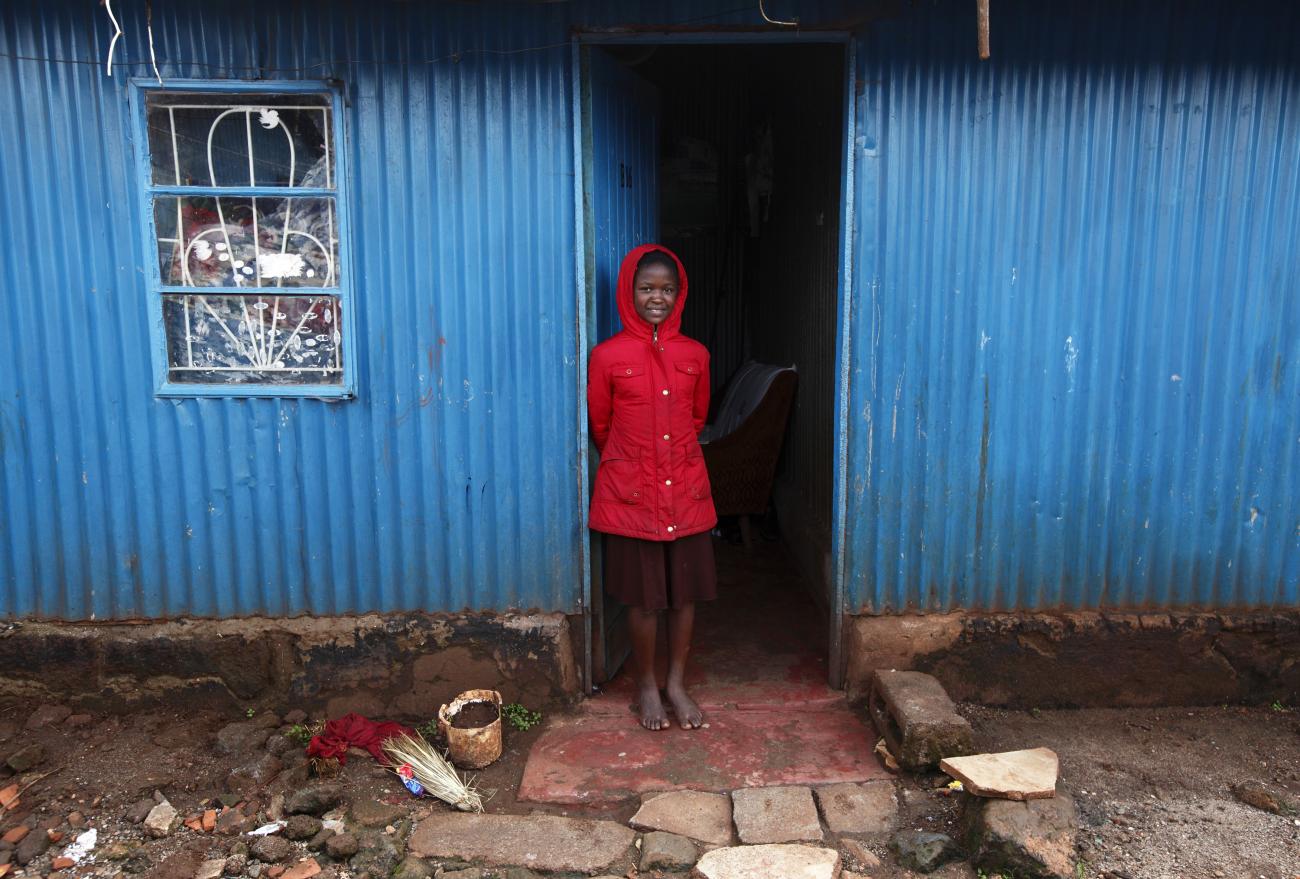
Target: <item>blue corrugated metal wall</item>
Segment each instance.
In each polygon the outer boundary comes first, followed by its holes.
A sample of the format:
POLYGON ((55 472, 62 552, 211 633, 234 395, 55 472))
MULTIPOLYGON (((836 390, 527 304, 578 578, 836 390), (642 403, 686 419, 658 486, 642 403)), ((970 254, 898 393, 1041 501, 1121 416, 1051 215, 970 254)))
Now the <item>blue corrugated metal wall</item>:
MULTIPOLYGON (((127 32, 112 81, 93 65, 109 41, 102 6, 35 1, 0 5, 0 186, 0 307, 0 615, 69 618, 521 607, 575 610, 581 594, 577 297, 575 286, 570 24, 757 24, 755 11, 724 4, 154 4, 157 49, 164 77, 339 78, 347 96, 358 332, 358 399, 347 403, 154 399, 125 75, 148 73, 141 3, 119 3, 127 32), (56 57, 84 64, 45 64, 12 56, 56 57)), ((769 4, 769 13, 860 28, 851 415, 848 425, 849 608, 1297 605, 1300 475, 1295 231, 1300 224, 1298 12, 1283 3, 996 4, 992 62, 973 60, 973 3, 941 0, 875 23, 872 4, 769 4)))
MULTIPOLYGON (((452 54, 469 44, 490 50, 565 41, 556 12, 543 9, 519 17, 451 4, 153 4, 156 45, 164 77, 340 78, 346 94, 359 374, 354 402, 154 399, 147 308, 125 75, 148 73, 141 2, 118 2, 126 33, 117 57, 134 63, 108 80, 100 67, 0 58, 0 181, 0 243, 4 317, 0 337, 0 489, 5 525, 0 536, 0 615, 93 618, 521 608, 573 610, 580 601, 577 367, 571 124, 568 47, 512 55, 452 54)), ((96 3, 29 3, 0 7, 0 52, 94 61, 108 45, 107 17, 96 3)))
POLYGON ((992 61, 977 63, 964 3, 919 11, 874 29, 860 54, 857 286, 849 482, 849 606, 868 609, 1296 606, 1300 575, 1300 253, 1300 17, 1294 4, 1154 3, 1150 5, 995 3, 992 61))

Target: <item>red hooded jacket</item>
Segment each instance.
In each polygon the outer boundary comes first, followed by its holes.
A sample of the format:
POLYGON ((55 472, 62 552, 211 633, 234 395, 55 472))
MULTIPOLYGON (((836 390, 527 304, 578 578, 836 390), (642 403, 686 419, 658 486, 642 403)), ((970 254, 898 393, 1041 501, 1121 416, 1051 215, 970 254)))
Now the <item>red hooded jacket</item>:
POLYGON ((680 323, 688 292, 686 271, 674 253, 658 245, 643 245, 632 250, 623 260, 617 280, 616 298, 623 330, 594 349, 590 357, 587 395, 592 437, 601 457, 591 504, 590 527, 595 531, 664 542, 710 530, 717 520, 698 436, 706 421, 709 403, 709 354, 703 345, 681 334, 680 323), (673 311, 658 327, 657 339, 653 327, 636 313, 633 298, 633 281, 639 259, 653 249, 668 253, 678 265, 679 290, 673 311))

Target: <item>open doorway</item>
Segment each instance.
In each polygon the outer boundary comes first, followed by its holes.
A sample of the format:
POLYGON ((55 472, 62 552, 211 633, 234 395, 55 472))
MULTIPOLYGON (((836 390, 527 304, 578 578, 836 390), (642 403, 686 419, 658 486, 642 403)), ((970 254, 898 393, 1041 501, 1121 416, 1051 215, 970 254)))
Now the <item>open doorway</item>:
MULTIPOLYGON (((722 520, 716 541, 720 599, 698 609, 694 666, 706 691, 696 694, 707 711, 713 685, 718 699, 746 698, 736 688, 776 678, 803 690, 801 697, 823 698, 830 673, 828 635, 831 617, 837 616, 832 569, 837 343, 842 225, 845 53, 843 44, 645 44, 584 47, 583 72, 590 343, 597 343, 618 330, 612 283, 621 254, 635 244, 656 240, 679 253, 690 277, 690 295, 682 330, 710 350, 713 400, 711 423, 734 428, 736 411, 747 417, 779 386, 788 390, 788 410, 767 413, 767 441, 775 440, 770 474, 748 464, 766 501, 722 520), (793 375, 772 372, 754 382, 754 364, 793 369, 793 375)), ((613 680, 628 651, 620 609, 602 595, 598 547, 593 555, 594 681, 613 680)))

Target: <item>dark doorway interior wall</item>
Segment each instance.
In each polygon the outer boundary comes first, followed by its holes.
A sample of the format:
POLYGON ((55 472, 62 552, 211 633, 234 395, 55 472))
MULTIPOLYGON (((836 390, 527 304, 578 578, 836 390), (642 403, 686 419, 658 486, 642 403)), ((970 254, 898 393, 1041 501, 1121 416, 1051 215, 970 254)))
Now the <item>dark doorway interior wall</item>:
POLYGON ((711 349, 715 407, 735 371, 748 360, 798 367, 799 385, 774 490, 774 502, 781 531, 819 603, 828 604, 834 444, 835 365, 844 57, 842 45, 665 46, 625 48, 622 60, 659 87, 661 98, 660 190, 661 239, 680 254, 690 273, 691 291, 683 329, 711 349))

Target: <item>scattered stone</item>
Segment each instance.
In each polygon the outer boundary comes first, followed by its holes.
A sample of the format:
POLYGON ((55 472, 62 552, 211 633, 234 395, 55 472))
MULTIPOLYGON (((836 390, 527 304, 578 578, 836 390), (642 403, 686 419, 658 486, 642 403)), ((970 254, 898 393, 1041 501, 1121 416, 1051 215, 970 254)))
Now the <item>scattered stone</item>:
POLYGON ((339 805, 346 798, 343 786, 335 782, 320 782, 297 790, 286 800, 285 811, 289 814, 306 814, 319 815, 339 805))
POLYGON ((845 838, 841 842, 845 852, 856 861, 858 866, 868 870, 874 869, 881 866, 881 860, 874 852, 867 848, 865 844, 858 840, 851 838, 845 838))
POLYGON ((1042 877, 1059 877, 1069 879, 1074 875, 1074 835, 1079 821, 1073 800, 1063 793, 1051 798, 1020 802, 996 799, 972 799, 967 803, 965 840, 974 865, 991 870, 997 870, 1035 879, 1042 877))
POLYGON ((51 843, 46 833, 28 833, 15 847, 13 859, 21 866, 25 866, 48 850, 51 843))
POLYGON ((88 725, 93 722, 93 716, 87 713, 77 713, 69 716, 64 720, 64 725, 71 728, 78 728, 88 725))
POLYGON ((679 835, 662 831, 652 831, 643 836, 639 870, 647 873, 657 869, 670 871, 691 868, 699 856, 694 844, 688 839, 679 835))
POLYGON ((272 795, 267 810, 267 817, 268 821, 277 821, 283 819, 285 812, 285 797, 283 793, 277 793, 272 795))
POLYGON ((490 864, 511 865, 526 863, 541 871, 597 873, 621 858, 636 836, 632 830, 614 822, 595 820, 582 820, 543 815, 517 816, 449 812, 437 813, 418 823, 411 835, 409 847, 418 857, 455 858, 465 861, 484 861, 490 864))
POLYGON ((43 746, 37 742, 26 746, 11 755, 5 763, 14 773, 19 774, 27 772, 43 762, 45 758, 45 751, 43 746))
POLYGON ((520 867, 513 867, 507 869, 501 873, 501 879, 540 879, 538 874, 526 868, 520 867))
MULTIPOLYGON (((288 766, 274 779, 272 786, 280 788, 291 789, 299 788, 308 783, 311 777, 308 763, 304 763, 288 766)), ((296 756, 296 752, 284 755, 286 759, 296 756)))
POLYGON ((1289 805, 1283 797, 1264 783, 1257 781, 1250 780, 1230 786, 1232 793, 1239 801, 1254 808, 1274 814, 1280 814, 1288 810, 1289 805))
POLYGON ((79 829, 85 826, 86 820, 83 814, 79 811, 73 811, 67 815, 66 820, 69 825, 74 828, 79 829))
POLYGON ((295 725, 303 723, 308 717, 307 713, 300 709, 292 709, 284 714, 283 719, 283 723, 289 725, 295 725))
POLYGON ((967 792, 978 796, 1016 800, 1047 798, 1055 795, 1059 766, 1058 755, 1047 747, 1016 751, 947 758, 940 762, 941 769, 962 783, 967 792))
POLYGON ((279 836, 273 835, 266 835, 258 838, 250 844, 250 852, 252 856, 266 863, 279 863, 287 860, 293 855, 294 847, 290 841, 279 836))
POLYGON ((359 842, 356 836, 350 833, 334 834, 325 842, 325 851, 331 857, 337 860, 345 860, 358 853, 359 847, 359 842))
POLYGON ((759 845, 719 848, 707 853, 700 859, 691 875, 700 879, 813 879, 834 879, 839 873, 840 857, 837 851, 806 845, 767 844, 759 845))
POLYGON ((810 788, 799 786, 742 789, 732 792, 734 822, 741 842, 749 845, 803 841, 821 841, 823 835, 810 788))
POLYGON ((376 877, 388 877, 403 855, 390 836, 380 833, 369 833, 359 840, 360 850, 352 859, 350 865, 354 875, 360 876, 367 872, 376 877))
POLYGON ((120 861, 124 860, 130 856, 137 846, 120 841, 118 842, 113 842, 103 848, 99 853, 105 859, 111 861, 120 861))
POLYGON ((644 799, 640 808, 630 821, 632 828, 651 831, 660 830, 695 839, 708 844, 720 846, 730 845, 733 840, 731 799, 727 795, 692 791, 675 791, 649 795, 644 799))
POLYGON ((224 866, 224 875, 232 877, 237 877, 242 875, 246 870, 248 866, 248 856, 245 854, 232 854, 225 859, 224 866))
POLYGON ((248 794, 264 786, 281 772, 283 765, 277 757, 270 753, 263 753, 254 759, 233 769, 227 777, 225 783, 228 790, 248 794))
POLYGON ((974 752, 972 731, 968 722, 957 713, 954 705, 936 678, 920 672, 885 670, 875 671, 869 699, 869 709, 874 725, 899 763, 905 768, 915 770, 932 765, 947 757, 967 755, 974 752))
POLYGON ((282 831, 284 837, 291 840, 309 840, 322 830, 322 820, 310 815, 299 814, 290 817, 282 831))
POLYGON ((833 833, 886 834, 895 829, 898 807, 893 782, 886 780, 858 784, 848 783, 822 786, 815 789, 816 798, 827 827, 833 833))
POLYGON ((262 747, 273 731, 253 720, 236 722, 224 726, 216 733, 216 749, 220 754, 231 755, 262 747))
MULTIPOLYGON (((427 862, 415 856, 407 856, 397 867, 393 874, 393 879, 433 879, 436 872, 435 868, 427 862)), ((442 879, 459 875, 462 871, 442 873, 442 879)), ((481 877, 481 871, 478 872, 481 877)))
POLYGON ((236 808, 228 808, 221 812, 216 819, 215 832, 221 835, 233 836, 252 830, 257 824, 255 816, 246 814, 241 810, 236 808))
POLYGON ((143 826, 146 833, 155 838, 162 838, 168 836, 176 830, 180 823, 180 816, 175 808, 169 802, 165 801, 154 806, 143 821, 143 826))
MULTIPOLYGON (((76 862, 71 858, 64 856, 59 856, 51 859, 51 868, 56 871, 69 869, 74 866, 76 862)), ((196 877, 196 879, 207 879, 207 877, 196 877)))
MULTIPOLYGON (((470 868, 466 869, 442 873, 441 879, 483 879, 483 870, 476 868, 470 868)), ((614 877, 614 879, 623 879, 623 877, 614 877)))
POLYGON ((267 738, 265 745, 266 750, 273 755, 279 756, 297 747, 295 743, 284 735, 275 733, 267 738))
POLYGON ((218 879, 225 874, 226 866, 226 858, 215 858, 203 861, 195 875, 194 879, 218 879))
POLYGON ((933 872, 945 864, 960 858, 963 854, 955 841, 946 834, 916 831, 904 831, 896 834, 891 840, 890 847, 895 853, 901 866, 923 873, 933 872))
POLYGON ((320 831, 307 841, 306 846, 309 851, 316 852, 323 851, 329 840, 339 832, 327 827, 323 827, 320 831))
POLYGON ((73 713, 69 707, 61 705, 40 705, 28 717, 25 723, 26 730, 36 730, 61 723, 73 713))
POLYGON ((31 828, 24 824, 20 824, 12 828, 0 837, 0 841, 14 845, 22 841, 28 834, 31 828))
POLYGON ((218 812, 214 809, 206 809, 201 816, 201 830, 206 833, 211 833, 215 831, 218 812))
POLYGON ((387 804, 376 800, 363 798, 353 802, 350 808, 350 814, 354 822, 365 828, 377 828, 392 824, 406 817, 407 813, 405 809, 400 806, 387 804))
POLYGON ((125 818, 133 824, 141 824, 156 804, 153 799, 141 799, 133 804, 126 813, 125 818))
POLYGON ((323 870, 315 859, 308 858, 292 866, 281 875, 280 879, 310 879, 320 874, 323 870))

